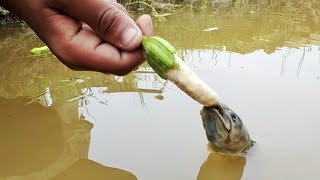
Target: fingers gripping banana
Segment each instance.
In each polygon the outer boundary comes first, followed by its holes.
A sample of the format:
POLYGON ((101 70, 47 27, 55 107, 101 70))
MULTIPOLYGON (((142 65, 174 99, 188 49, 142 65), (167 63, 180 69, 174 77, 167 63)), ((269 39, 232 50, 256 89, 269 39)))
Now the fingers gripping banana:
POLYGON ((154 35, 153 37, 143 37, 142 44, 147 62, 161 78, 170 80, 178 86, 183 91, 201 104, 207 107, 213 106, 218 104, 219 102, 217 94, 195 74, 191 70, 178 55, 175 54, 176 50, 170 43, 163 39, 154 35))

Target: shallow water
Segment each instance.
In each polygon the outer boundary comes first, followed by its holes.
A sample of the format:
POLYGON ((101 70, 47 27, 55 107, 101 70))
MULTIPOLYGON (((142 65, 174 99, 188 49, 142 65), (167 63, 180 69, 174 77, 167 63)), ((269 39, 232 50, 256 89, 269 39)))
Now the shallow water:
POLYGON ((202 12, 184 10, 166 18, 166 22, 154 20, 156 33, 173 43, 189 66, 220 95, 222 101, 239 114, 257 144, 244 156, 227 156, 211 153, 207 148, 207 140, 202 126, 199 112, 202 107, 182 92, 174 85, 161 79, 145 64, 136 71, 124 77, 120 77, 91 72, 75 72, 65 68, 54 56, 42 57, 31 57, 28 53, 32 47, 43 45, 39 39, 28 29, 12 26, 2 27, 0 37, 0 180, 41 179, 103 179, 182 180, 205 179, 232 180, 241 179, 250 180, 317 179, 320 160, 320 143, 318 136, 320 97, 320 14, 316 7, 312 9, 305 1, 299 3, 289 2, 270 5, 248 5, 234 8, 222 7, 202 12))

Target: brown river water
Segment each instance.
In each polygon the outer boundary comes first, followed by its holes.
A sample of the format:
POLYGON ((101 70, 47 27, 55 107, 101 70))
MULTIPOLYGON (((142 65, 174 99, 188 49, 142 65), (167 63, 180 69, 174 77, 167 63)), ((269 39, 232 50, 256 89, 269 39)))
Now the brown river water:
POLYGON ((76 72, 68 69, 50 54, 46 57, 34 57, 29 54, 30 48, 44 45, 30 29, 11 25, 1 26, 0 34, 0 180, 81 179, 199 180, 286 180, 319 179, 320 147, 320 92, 320 6, 314 6, 304 0, 296 3, 291 2, 263 6, 223 7, 210 10, 189 11, 188 8, 166 17, 166 21, 154 19, 154 24, 157 35, 162 36, 176 46, 180 55, 195 72, 218 93, 222 101, 239 114, 256 143, 254 147, 242 156, 228 156, 210 153, 199 113, 202 107, 171 83, 160 79, 146 63, 136 71, 126 76, 121 77, 92 72, 76 72))

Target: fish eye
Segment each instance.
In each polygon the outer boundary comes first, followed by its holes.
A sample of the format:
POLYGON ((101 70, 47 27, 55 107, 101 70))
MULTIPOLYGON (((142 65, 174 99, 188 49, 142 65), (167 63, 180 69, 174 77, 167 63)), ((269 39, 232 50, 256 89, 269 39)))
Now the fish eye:
POLYGON ((233 112, 230 112, 230 116, 234 119, 238 116, 233 112))

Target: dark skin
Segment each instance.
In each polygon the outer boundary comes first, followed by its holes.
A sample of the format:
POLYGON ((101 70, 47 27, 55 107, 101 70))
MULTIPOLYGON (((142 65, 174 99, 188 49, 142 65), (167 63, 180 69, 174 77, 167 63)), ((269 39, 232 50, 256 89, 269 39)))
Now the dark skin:
POLYGON ((76 70, 88 70, 97 71, 119 75, 123 75, 127 74, 144 62, 143 54, 140 45, 143 35, 149 36, 153 35, 153 30, 151 18, 147 15, 143 15, 135 22, 128 14, 124 7, 113 0, 0 0, 0 5, 14 12, 27 23, 58 58, 62 62, 70 68, 76 70))

